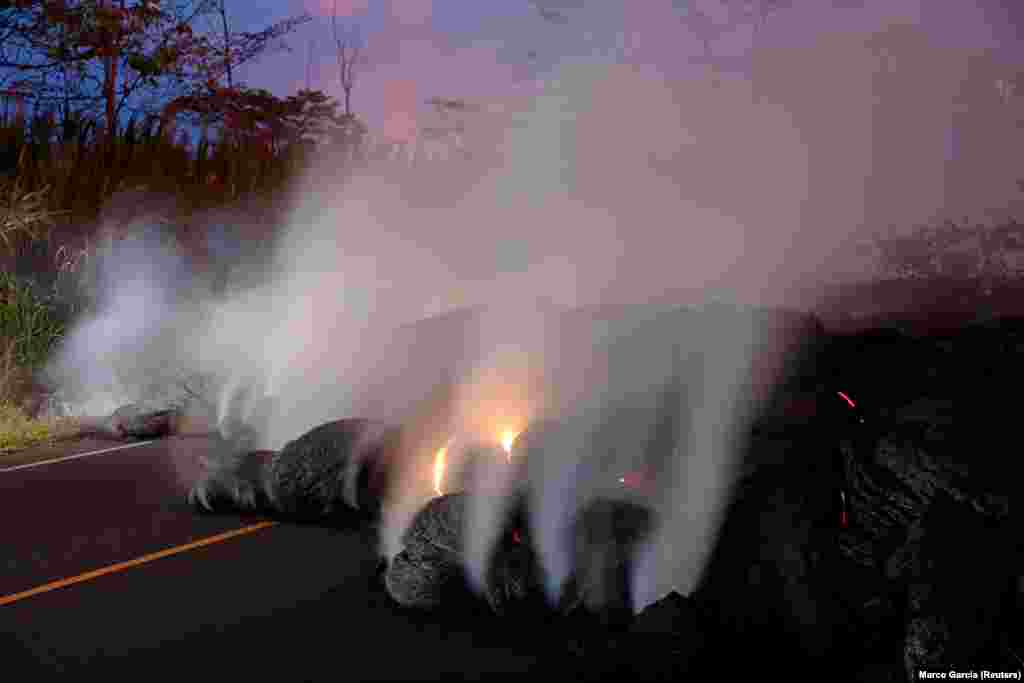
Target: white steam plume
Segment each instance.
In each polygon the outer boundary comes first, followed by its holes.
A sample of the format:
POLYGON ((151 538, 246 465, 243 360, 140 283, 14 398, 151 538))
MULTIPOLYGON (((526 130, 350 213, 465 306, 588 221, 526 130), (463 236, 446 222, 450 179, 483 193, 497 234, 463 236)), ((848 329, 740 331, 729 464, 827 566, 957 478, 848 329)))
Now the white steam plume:
MULTIPOLYGON (((641 554, 633 588, 638 608, 672 586, 689 591, 711 547, 736 458, 735 445, 755 400, 746 375, 755 351, 773 353, 775 342, 742 316, 659 318, 657 306, 573 325, 538 309, 660 300, 687 304, 717 292, 747 304, 810 304, 796 295, 817 289, 843 265, 840 250, 864 224, 927 217, 941 194, 942 174, 932 157, 906 156, 883 107, 875 107, 878 59, 867 30, 824 33, 795 48, 762 48, 754 56, 757 88, 743 76, 721 75, 716 84, 699 68, 617 62, 611 58, 565 59, 553 69, 538 95, 500 103, 478 119, 480 144, 492 140, 468 165, 396 169, 373 165, 343 182, 329 157, 298 183, 276 241, 242 240, 226 296, 196 297, 186 259, 170 247, 146 240, 103 263, 107 282, 99 315, 74 329, 54 370, 78 386, 83 402, 109 388, 130 401, 174 374, 205 373, 218 378, 217 420, 230 435, 234 418, 258 422, 259 445, 275 448, 322 422, 352 415, 412 423, 423 441, 407 462, 385 514, 383 550, 392 553, 403 528, 430 490, 429 462, 434 449, 462 431, 483 440, 512 422, 554 417, 564 423, 530 471, 533 528, 555 595, 572 566, 572 550, 564 532, 580 506, 606 493, 603 479, 650 457, 660 467, 656 536, 641 554), (475 303, 486 307, 480 316, 404 324, 475 303), (651 437, 665 422, 678 433, 662 443, 651 437), (920 176, 912 194, 890 189, 920 176)), ((934 124, 913 129, 916 149, 943 145, 954 113, 956 84, 936 78, 927 82, 929 97, 916 113, 934 124)), ((472 521, 471 570, 478 579, 500 514, 494 509, 477 509, 472 521)), ((914 65, 940 53, 945 64, 957 62, 961 53, 924 40, 908 63, 907 92, 921 85, 914 65)), ((238 211, 239 235, 258 221, 238 211)), ((769 384, 777 370, 770 364, 758 381, 769 384)))

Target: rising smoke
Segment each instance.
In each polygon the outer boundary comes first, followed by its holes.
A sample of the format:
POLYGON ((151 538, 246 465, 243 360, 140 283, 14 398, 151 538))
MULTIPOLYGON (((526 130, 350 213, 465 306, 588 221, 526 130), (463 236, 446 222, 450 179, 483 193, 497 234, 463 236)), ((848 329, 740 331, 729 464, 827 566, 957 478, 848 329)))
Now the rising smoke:
MULTIPOLYGON (((215 376, 217 420, 228 437, 238 422, 250 422, 262 447, 274 448, 325 421, 351 416, 420 421, 426 454, 454 435, 471 444, 552 416, 564 424, 530 468, 531 524, 554 596, 573 567, 566 530, 580 507, 602 494, 608 472, 625 472, 639 462, 659 425, 668 424, 671 437, 659 442, 656 534, 640 551, 633 591, 638 609, 671 588, 691 591, 711 547, 737 457, 736 445, 753 406, 747 383, 755 352, 771 354, 777 343, 744 315, 676 316, 666 323, 652 309, 638 308, 634 318, 568 329, 556 313, 566 308, 658 300, 701 304, 712 297, 743 304, 808 306, 807 294, 843 272, 843 249, 866 222, 924 220, 942 201, 942 159, 904 155, 882 104, 873 99, 880 69, 873 28, 814 36, 798 48, 760 48, 749 74, 709 76, 703 67, 668 68, 615 57, 561 58, 531 96, 511 97, 471 125, 493 142, 457 173, 441 165, 414 170, 375 166, 337 183, 336 160, 322 158, 293 194, 279 238, 224 257, 236 266, 223 295, 199 295, 186 260, 153 229, 113 249, 102 264, 105 285, 100 312, 73 331, 52 371, 75 386, 83 402, 105 395, 110 405, 141 398, 149 386, 192 374, 215 376), (434 423, 417 412, 447 384, 449 413, 434 423), (407 324, 474 304, 484 307, 478 316, 442 318, 428 327, 407 324)), ((928 87, 921 105, 901 99, 900 117, 931 122, 912 132, 918 150, 944 149, 958 83, 919 78, 930 54, 955 67, 957 54, 904 26, 919 39, 904 68, 906 90, 928 87)), ((402 531, 425 497, 422 452, 405 469, 384 513, 383 552, 393 555, 402 531)), ((471 573, 479 580, 500 513, 483 503, 472 517, 471 573)), ((239 211, 239 226, 253 218, 239 211)))

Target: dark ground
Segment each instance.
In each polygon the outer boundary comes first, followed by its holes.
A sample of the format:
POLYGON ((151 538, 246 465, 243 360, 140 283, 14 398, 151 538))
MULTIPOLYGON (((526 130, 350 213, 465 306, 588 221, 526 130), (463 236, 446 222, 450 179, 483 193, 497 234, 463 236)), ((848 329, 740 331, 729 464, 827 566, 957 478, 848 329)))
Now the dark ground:
MULTIPOLYGON (((837 657, 808 661, 755 639, 733 639, 709 626, 677 625, 693 609, 669 610, 664 622, 646 622, 656 633, 625 635, 580 618, 496 618, 474 602, 431 613, 408 612, 393 604, 380 582, 373 529, 366 525, 345 529, 286 523, 0 607, 0 652, 5 672, 18 672, 13 680, 63 680, 79 674, 210 679, 223 676, 260 680, 492 680, 550 673, 585 680, 678 680, 682 671, 716 677, 781 675, 787 678, 842 680, 857 670, 856 680, 888 680, 901 663, 901 632, 884 632, 893 622, 879 622, 877 637, 869 639, 871 612, 850 636, 860 640, 837 657), (884 677, 847 658, 867 658, 881 649, 892 666, 884 677), (660 638, 665 628, 692 635, 692 641, 660 638)), ((197 475, 196 458, 213 446, 211 439, 177 437, 134 448, 0 474, 0 514, 4 531, 0 554, 0 596, 250 524, 257 518, 235 515, 197 515, 185 502, 186 485, 197 475)), ((924 361, 918 369, 899 359, 880 367, 875 349, 900 346, 887 337, 871 344, 847 337, 851 360, 830 378, 866 401, 876 417, 887 412, 886 401, 908 402, 916 396, 947 396, 963 380, 974 394, 957 396, 957 415, 991 419, 1013 420, 1006 378, 1020 372, 1018 358, 1024 337, 1016 330, 1001 356, 970 351, 971 366, 953 367, 945 351, 933 359, 951 378, 937 378, 924 361), (1000 373, 1002 393, 976 393, 1000 373)), ((959 297, 945 312, 905 310, 899 329, 941 336, 984 310, 966 308, 959 297)), ((848 601, 873 605, 879 577, 850 575, 848 601)), ((966 449, 1012 456, 1020 450, 1006 441, 986 440, 965 442, 966 449)), ((1019 472, 1012 463, 989 471, 996 488, 1016 490, 1019 472)), ((831 327, 852 333, 878 322, 845 314, 832 320, 831 327)), ((28 462, 39 453, 3 459, 3 467, 28 462)), ((964 594, 977 589, 966 575, 957 574, 964 594)), ((1011 553, 992 554, 993 562, 1020 561, 1011 553)), ((1004 653, 1000 670, 1010 670, 1012 655, 1004 653)), ((117 444, 97 441, 77 447, 98 448, 117 444)), ((911 344, 908 358, 925 361, 911 344)), ((860 292, 861 300, 872 300, 877 292, 860 292)), ((791 503, 784 495, 774 513, 791 503)))
MULTIPOLYGON (((172 674, 205 680, 222 675, 259 680, 444 680, 494 677, 583 664, 568 657, 565 637, 550 638, 556 628, 538 624, 516 629, 471 605, 437 614, 409 613, 393 604, 378 579, 375 537, 371 528, 333 529, 288 523, 0 606, 0 650, 6 671, 18 671, 18 680, 63 680, 77 674, 108 673, 133 677, 172 674)), ((0 594, 4 595, 250 524, 255 518, 232 515, 197 515, 186 503, 177 479, 190 477, 191 459, 210 446, 210 440, 173 438, 140 447, 0 474, 0 515, 5 521, 0 594)))

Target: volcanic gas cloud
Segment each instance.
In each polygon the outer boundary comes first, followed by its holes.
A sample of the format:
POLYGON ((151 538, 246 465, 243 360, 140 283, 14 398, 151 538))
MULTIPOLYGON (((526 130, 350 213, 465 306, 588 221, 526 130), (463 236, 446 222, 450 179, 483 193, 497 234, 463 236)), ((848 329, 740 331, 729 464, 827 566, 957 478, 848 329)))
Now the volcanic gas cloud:
MULTIPOLYGON (((606 491, 604 483, 653 460, 659 473, 651 499, 659 525, 636 559, 635 607, 640 608, 673 587, 689 592, 710 548, 728 489, 738 439, 752 408, 749 380, 754 352, 770 354, 775 342, 742 316, 661 319, 642 305, 604 322, 598 313, 586 325, 565 323, 566 309, 658 300, 702 305, 714 297, 738 304, 808 304, 797 297, 839 271, 840 248, 866 218, 866 182, 898 159, 901 177, 935 175, 927 158, 919 169, 879 136, 886 134, 870 104, 877 57, 866 39, 883 27, 812 35, 801 46, 765 47, 752 57, 757 75, 709 74, 705 66, 658 66, 607 53, 600 57, 564 56, 528 88, 486 107, 474 121, 474 158, 411 168, 372 163, 354 174, 341 174, 338 160, 321 158, 280 210, 286 218, 275 239, 242 244, 224 295, 198 295, 186 264, 156 234, 111 253, 100 313, 73 332, 53 370, 84 389, 111 387, 118 400, 135 399, 151 382, 199 372, 216 378, 218 420, 227 434, 248 421, 261 447, 276 448, 321 422, 351 416, 413 423, 423 432, 424 453, 412 454, 385 508, 383 552, 394 554, 401 532, 423 501, 436 494, 432 468, 439 447, 454 461, 460 444, 508 446, 515 435, 543 418, 563 424, 528 470, 532 530, 554 595, 572 567, 565 531, 579 508, 606 491), (422 414, 440 396, 448 408, 443 416, 422 414), (806 64, 837 77, 808 79, 806 64), (454 315, 419 325, 410 323, 441 313, 454 315), (467 306, 479 306, 473 316, 458 317, 467 306)), ((503 495, 483 497, 473 511, 472 573, 479 578, 503 508, 503 495)), ((913 49, 952 57, 923 36, 913 49)), ((241 209, 232 220, 242 227, 253 218, 241 209)), ((770 361, 758 381, 771 384, 770 361)), ((902 217, 918 208, 891 206, 902 217)))

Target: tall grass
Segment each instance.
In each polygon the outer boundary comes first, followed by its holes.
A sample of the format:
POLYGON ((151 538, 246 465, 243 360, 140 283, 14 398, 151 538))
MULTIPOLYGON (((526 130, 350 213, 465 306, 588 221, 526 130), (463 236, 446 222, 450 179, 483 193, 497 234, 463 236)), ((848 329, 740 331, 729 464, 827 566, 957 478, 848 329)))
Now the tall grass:
POLYGON ((63 336, 68 321, 62 317, 55 302, 39 295, 30 284, 21 282, 10 273, 0 271, 0 337, 9 344, 14 363, 21 367, 34 368, 40 366, 63 336))
POLYGON ((22 282, 6 271, 0 271, 0 452, 26 447, 52 438, 67 426, 67 421, 31 419, 29 403, 42 400, 36 375, 64 334, 68 321, 54 304, 38 294, 30 284, 22 282))
POLYGON ((57 125, 47 116, 38 116, 24 125, 0 121, 0 145, 5 150, 0 166, 13 170, 15 195, 24 203, 20 215, 31 216, 31 210, 57 212, 79 219, 92 217, 115 191, 130 186, 143 186, 156 191, 175 193, 191 203, 223 203, 251 194, 265 195, 280 190, 303 164, 302 155, 288 148, 269 147, 250 136, 238 135, 224 136, 215 140, 205 135, 193 147, 185 136, 176 136, 172 127, 159 117, 131 120, 110 142, 98 135, 96 123, 82 117, 71 117, 57 125))
POLYGON ((0 454, 18 450, 63 438, 73 437, 80 432, 80 426, 77 420, 69 418, 52 418, 34 419, 25 408, 21 401, 28 394, 33 382, 32 369, 16 361, 15 345, 11 339, 0 337, 0 454))

